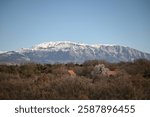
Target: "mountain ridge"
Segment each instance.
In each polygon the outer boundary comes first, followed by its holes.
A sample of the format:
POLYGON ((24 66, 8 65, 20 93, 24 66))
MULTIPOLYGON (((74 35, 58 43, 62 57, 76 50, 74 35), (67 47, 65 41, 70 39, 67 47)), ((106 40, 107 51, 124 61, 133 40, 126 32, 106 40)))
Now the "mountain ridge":
POLYGON ((39 44, 36 45, 30 48, 23 48, 17 51, 11 51, 5 52, 0 53, 0 63, 9 63, 7 62, 14 63, 24 63, 28 62, 43 63, 66 63, 70 62, 77 63, 82 63, 87 60, 105 60, 109 62, 116 62, 125 61, 125 62, 129 61, 133 61, 137 59, 146 59, 150 60, 150 54, 142 52, 138 50, 128 47, 118 45, 100 44, 86 44, 73 42, 67 41, 57 41, 55 42, 47 42, 39 44))

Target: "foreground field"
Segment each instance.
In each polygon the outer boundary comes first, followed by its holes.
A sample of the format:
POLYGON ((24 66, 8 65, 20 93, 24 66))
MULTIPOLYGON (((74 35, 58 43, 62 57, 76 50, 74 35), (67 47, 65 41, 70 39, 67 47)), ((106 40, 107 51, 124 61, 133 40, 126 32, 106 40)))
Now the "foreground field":
POLYGON ((47 64, 43 65, 39 64, 35 64, 31 63, 32 64, 16 65, 10 66, 4 65, 0 65, 0 99, 93 99, 111 99, 141 99, 150 99, 150 61, 144 60, 137 60, 133 62, 123 62, 114 64, 103 61, 98 61, 87 61, 81 65, 77 64, 70 63, 66 64, 53 64, 55 65, 47 64), (91 72, 97 64, 103 64, 112 71, 118 70, 120 72, 116 75, 108 76, 100 75, 93 79, 91 72))

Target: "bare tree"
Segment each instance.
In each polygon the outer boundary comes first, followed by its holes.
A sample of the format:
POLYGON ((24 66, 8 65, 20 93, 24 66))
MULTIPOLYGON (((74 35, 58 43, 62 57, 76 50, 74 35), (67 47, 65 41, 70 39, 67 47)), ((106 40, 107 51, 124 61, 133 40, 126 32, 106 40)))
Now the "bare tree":
POLYGON ((109 70, 107 67, 106 69, 104 64, 99 64, 95 66, 91 73, 92 78, 92 80, 93 78, 92 83, 94 83, 96 79, 100 78, 100 76, 105 76, 109 75, 107 74, 109 70))

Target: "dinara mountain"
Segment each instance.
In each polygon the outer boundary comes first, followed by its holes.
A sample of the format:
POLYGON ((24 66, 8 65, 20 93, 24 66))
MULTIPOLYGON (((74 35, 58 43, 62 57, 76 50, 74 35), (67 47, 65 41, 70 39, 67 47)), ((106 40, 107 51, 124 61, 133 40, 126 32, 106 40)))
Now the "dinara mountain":
POLYGON ((133 61, 137 59, 146 59, 150 60, 150 54, 142 52, 138 50, 128 47, 121 46, 117 45, 106 45, 100 44, 92 45, 77 43, 65 41, 57 42, 49 42, 36 45, 31 48, 24 49, 24 48, 17 51, 14 51, 0 52, 0 64, 17 64, 30 62, 39 63, 63 63, 67 63, 71 62, 76 63, 81 63, 88 60, 104 60, 112 63, 114 62, 118 62, 122 61, 126 62, 129 61, 133 61))

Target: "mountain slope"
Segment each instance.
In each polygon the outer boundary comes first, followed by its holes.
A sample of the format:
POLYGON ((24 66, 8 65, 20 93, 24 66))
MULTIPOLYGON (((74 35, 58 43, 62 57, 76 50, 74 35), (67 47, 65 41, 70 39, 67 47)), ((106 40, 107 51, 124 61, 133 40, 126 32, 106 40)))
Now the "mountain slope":
POLYGON ((9 52, 1 53, 0 56, 0 64, 6 63, 7 64, 18 64, 26 62, 29 62, 30 60, 30 58, 29 58, 23 54, 13 51, 7 51, 9 52))
POLYGON ((28 62, 47 63, 58 63, 56 62, 65 63, 70 62, 81 63, 87 60, 96 60, 94 59, 101 60, 105 60, 109 62, 131 61, 142 58, 150 60, 150 54, 144 53, 140 51, 127 47, 116 45, 92 45, 76 43, 64 41, 60 42, 52 42, 44 43, 31 47, 33 48, 26 49, 22 49, 19 51, 8 54, 11 52, 8 52, 0 54, 0 63, 11 62, 11 61, 17 63, 24 62, 28 62))

